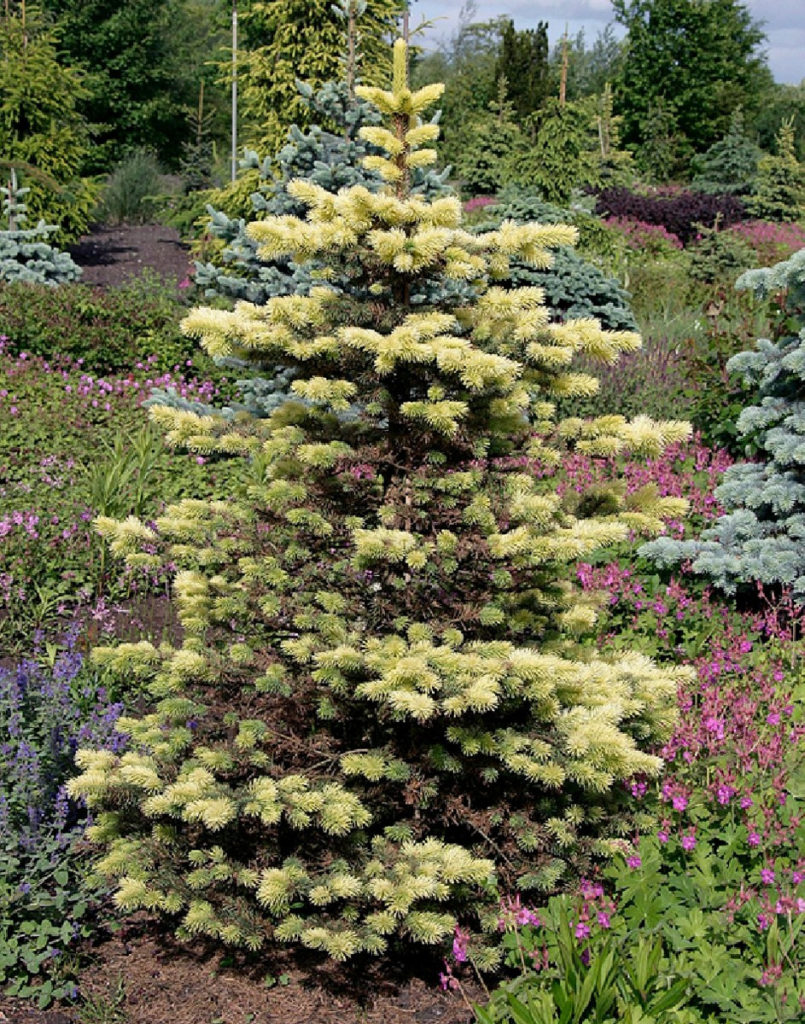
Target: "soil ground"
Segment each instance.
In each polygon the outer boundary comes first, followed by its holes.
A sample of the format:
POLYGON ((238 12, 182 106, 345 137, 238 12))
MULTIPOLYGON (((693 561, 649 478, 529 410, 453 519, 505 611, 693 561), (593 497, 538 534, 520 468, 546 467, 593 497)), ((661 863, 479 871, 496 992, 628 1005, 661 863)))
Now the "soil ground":
POLYGON ((68 248, 74 260, 83 270, 82 281, 88 284, 108 287, 120 284, 133 276, 138 276, 147 268, 166 278, 186 279, 193 270, 192 261, 176 230, 165 225, 123 225, 97 228, 68 248))
MULTIPOLYGON (((79 978, 81 998, 76 1005, 37 1010, 31 1004, 0 996, 0 1024, 310 1024, 469 1024, 474 1017, 459 994, 439 990, 439 959, 426 955, 403 964, 386 960, 353 966, 332 964, 309 955, 282 952, 262 961, 228 957, 224 950, 178 944, 156 920, 130 919, 115 935, 102 935, 82 952, 86 959, 79 978)), ((162 276, 182 281, 192 270, 190 259, 175 230, 160 225, 124 226, 97 229, 70 248, 74 259, 83 269, 84 283, 112 287, 149 268, 162 276)), ((465 990, 470 1000, 483 1001, 483 993, 471 982, 465 990)))

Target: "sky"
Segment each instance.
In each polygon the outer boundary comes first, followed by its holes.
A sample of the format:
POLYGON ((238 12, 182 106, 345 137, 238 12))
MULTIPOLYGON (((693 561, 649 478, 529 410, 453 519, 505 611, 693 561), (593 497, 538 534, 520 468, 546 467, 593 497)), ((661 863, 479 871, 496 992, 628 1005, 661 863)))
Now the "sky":
MULTIPOLYGON (((610 0, 477 0, 474 20, 486 20, 504 14, 512 18, 516 28, 522 29, 536 26, 539 21, 548 21, 551 46, 559 39, 567 25, 569 33, 574 35, 583 28, 589 45, 606 25, 614 21, 610 0)), ((770 67, 776 81, 781 83, 798 84, 805 79, 805 0, 744 0, 754 19, 764 23, 763 28, 767 36, 767 51, 770 67)), ((449 39, 456 27, 463 0, 414 0, 411 6, 413 27, 424 18, 436 21, 422 41, 426 49, 442 39, 449 39)), ((617 36, 623 36, 622 27, 616 26, 617 36)))

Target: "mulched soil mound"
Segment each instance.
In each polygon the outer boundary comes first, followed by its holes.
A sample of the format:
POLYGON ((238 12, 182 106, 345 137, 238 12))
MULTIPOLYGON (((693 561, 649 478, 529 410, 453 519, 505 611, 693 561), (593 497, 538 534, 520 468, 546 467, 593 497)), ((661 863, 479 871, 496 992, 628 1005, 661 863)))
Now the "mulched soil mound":
MULTIPOLYGON (((359 966, 333 964, 311 954, 286 952, 268 955, 262 960, 236 956, 202 945, 188 947, 175 942, 154 921, 142 916, 133 918, 114 935, 101 938, 88 952, 90 959, 79 980, 84 1005, 38 1010, 22 1002, 0 998, 0 1024, 157 1024, 398 1024, 472 1024, 473 1015, 458 992, 442 992, 436 983, 439 962, 430 957, 406 965, 365 961, 359 966)), ((483 993, 471 982, 464 989, 469 1000, 483 1002, 483 993)))
POLYGON ((98 227, 67 249, 83 271, 81 280, 90 285, 109 287, 121 284, 130 279, 141 275, 144 269, 150 269, 163 278, 175 278, 177 282, 186 279, 192 273, 193 267, 187 248, 181 241, 178 231, 160 224, 143 225, 123 225, 111 227, 98 227))
MULTIPOLYGON (((470 1024, 474 1017, 458 992, 442 992, 438 986, 439 960, 430 956, 401 963, 365 961, 358 966, 332 964, 308 954, 287 951, 261 959, 233 957, 221 949, 178 945, 155 920, 131 917, 115 935, 100 935, 85 952, 87 962, 80 975, 81 1002, 75 1007, 55 1007, 42 1011, 25 1002, 0 996, 0 1024, 314 1024, 470 1024)), ((69 248, 75 261, 83 268, 82 281, 100 287, 116 286, 148 269, 167 279, 184 280, 192 271, 191 261, 175 230, 161 225, 100 227, 69 248)), ((464 988, 470 1001, 483 1002, 483 992, 471 982, 464 988)))

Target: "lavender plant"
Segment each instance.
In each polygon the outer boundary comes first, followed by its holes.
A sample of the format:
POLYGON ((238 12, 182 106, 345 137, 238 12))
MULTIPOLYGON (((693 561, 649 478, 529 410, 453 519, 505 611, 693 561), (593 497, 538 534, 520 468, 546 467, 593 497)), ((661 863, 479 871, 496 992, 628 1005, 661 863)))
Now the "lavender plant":
POLYGON ((78 746, 89 743, 111 751, 124 750, 127 737, 114 727, 124 705, 112 699, 97 670, 89 669, 77 647, 77 631, 70 632, 58 643, 45 643, 40 636, 33 655, 0 670, 0 908, 0 983, 9 995, 36 997, 41 1007, 75 993, 75 981, 62 967, 65 949, 77 939, 90 935, 97 907, 105 892, 102 883, 88 879, 83 834, 86 815, 82 802, 69 799, 65 784, 75 773, 73 758, 78 746))

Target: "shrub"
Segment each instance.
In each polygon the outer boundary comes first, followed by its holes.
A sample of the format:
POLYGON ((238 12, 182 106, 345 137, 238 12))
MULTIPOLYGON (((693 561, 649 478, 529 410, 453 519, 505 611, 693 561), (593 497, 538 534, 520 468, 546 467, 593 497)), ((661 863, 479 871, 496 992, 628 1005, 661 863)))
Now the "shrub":
POLYGON ((753 217, 775 221, 793 221, 801 217, 805 208, 805 170, 796 158, 794 144, 793 118, 783 123, 777 136, 777 154, 764 156, 759 163, 754 192, 747 204, 753 217))
POLYGON ((406 89, 406 44, 396 43, 393 91, 361 87, 360 94, 386 112, 397 131, 365 126, 363 135, 390 155, 366 160, 390 185, 377 194, 360 185, 334 194, 308 181, 289 186, 309 217, 265 218, 249 228, 264 257, 319 262, 349 288, 319 288, 233 311, 196 309, 184 325, 211 353, 294 367, 293 393, 309 404, 286 402, 268 421, 215 419, 169 408, 153 410, 172 442, 203 454, 250 454, 257 481, 240 502, 182 501, 155 522, 100 520, 99 527, 131 564, 158 565, 161 553, 177 565, 175 588, 185 634, 181 647, 138 645, 96 649, 96 661, 141 676, 154 703, 148 715, 121 720, 135 747, 122 757, 87 748, 77 755, 83 770, 70 792, 86 795, 96 814, 91 836, 107 848, 98 868, 116 879, 120 910, 148 907, 177 921, 180 933, 253 948, 290 941, 340 959, 384 950, 395 937, 436 945, 453 932, 458 912, 482 920, 494 871, 521 887, 551 890, 572 861, 606 851, 607 829, 635 826, 619 817, 615 780, 660 769, 646 748, 668 736, 679 674, 634 653, 589 656, 576 641, 595 620, 595 599, 580 600, 566 567, 582 554, 683 513, 685 503, 646 487, 633 494, 573 495, 569 504, 527 470, 531 460, 554 464, 566 450, 600 453, 627 447, 644 456, 687 434, 687 424, 612 419, 554 424, 550 401, 557 393, 590 390, 594 383, 565 369, 576 349, 610 360, 639 341, 629 332, 604 332, 588 321, 549 325, 537 290, 486 287, 489 271, 505 277, 509 254, 544 262, 547 247, 571 242, 573 229, 550 225, 515 226, 478 236, 461 231, 458 199, 410 194, 410 171, 436 155, 421 147, 439 133, 416 118, 442 88, 406 89), (434 300, 415 306, 412 295, 425 293, 434 300))
POLYGON ((692 167, 695 173, 692 184, 692 188, 714 194, 734 194, 744 196, 751 193, 761 153, 758 147, 745 135, 743 114, 740 108, 733 113, 728 131, 722 139, 712 145, 704 154, 693 158, 692 167))
POLYGON ((720 230, 717 223, 712 229, 702 227, 700 234, 690 248, 689 272, 695 280, 710 284, 728 278, 731 282, 742 271, 752 266, 755 262, 755 255, 748 241, 741 235, 730 230, 720 230))
POLYGON ((756 584, 790 587, 799 602, 805 594, 805 554, 802 543, 805 502, 803 479, 803 399, 805 324, 805 250, 801 250, 788 260, 768 269, 749 271, 738 280, 738 288, 752 289, 759 297, 782 293, 782 330, 795 330, 776 341, 760 339, 754 351, 743 351, 728 361, 727 370, 742 375, 745 385, 756 389, 756 403, 743 408, 736 425, 748 453, 757 461, 736 463, 727 473, 717 493, 726 513, 696 541, 675 542, 662 538, 645 546, 642 553, 664 566, 692 558, 694 568, 730 594, 740 586, 756 584))
POLYGON ((714 226, 717 220, 725 227, 745 217, 745 207, 740 199, 731 195, 716 195, 680 190, 669 195, 636 193, 624 188, 610 188, 597 193, 596 212, 604 216, 630 219, 664 227, 668 232, 676 236, 686 245, 699 233, 700 225, 710 228, 714 226))
MULTIPOLYGON (((194 353, 194 347, 179 331, 179 322, 184 308, 176 297, 175 289, 149 274, 125 284, 105 290, 80 284, 68 284, 55 289, 33 284, 13 283, 0 286, 0 334, 7 336, 6 350, 16 353, 25 352, 52 360, 60 356, 82 361, 87 372, 102 374, 129 371, 135 364, 157 354, 153 370, 162 372, 184 364, 194 353)), ((212 362, 201 358, 201 372, 216 372, 212 362)))
POLYGON ((15 168, 30 189, 28 200, 32 219, 58 226, 57 240, 61 245, 86 231, 97 196, 97 186, 89 179, 80 177, 82 165, 91 148, 89 125, 78 111, 86 94, 79 72, 61 62, 57 35, 36 5, 7 5, 0 26, 0 138, 3 166, 15 168))

